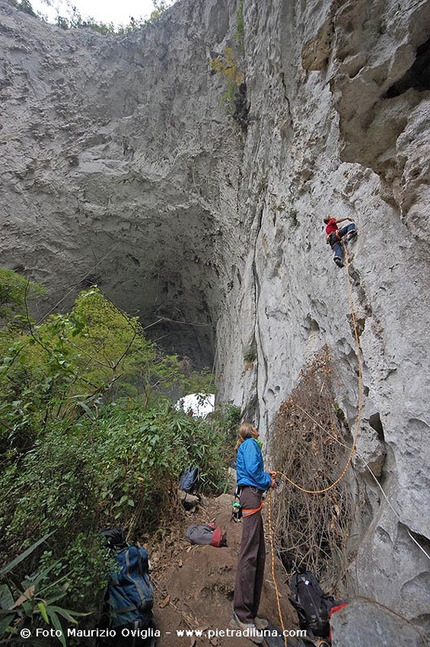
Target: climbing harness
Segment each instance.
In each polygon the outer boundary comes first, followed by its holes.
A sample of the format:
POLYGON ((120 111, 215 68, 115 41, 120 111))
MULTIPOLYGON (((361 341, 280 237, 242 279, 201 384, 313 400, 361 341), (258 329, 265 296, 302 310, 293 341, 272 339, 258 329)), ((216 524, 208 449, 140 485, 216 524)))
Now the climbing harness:
POLYGON ((339 230, 336 230, 336 231, 330 234, 329 237, 329 243, 332 248, 335 244, 335 243, 340 242, 342 241, 342 237, 339 234, 339 230))
POLYGON ((258 507, 254 509, 248 509, 242 508, 242 517, 245 518, 257 513, 258 512, 262 509, 264 505, 264 501, 262 501, 259 507, 258 507))

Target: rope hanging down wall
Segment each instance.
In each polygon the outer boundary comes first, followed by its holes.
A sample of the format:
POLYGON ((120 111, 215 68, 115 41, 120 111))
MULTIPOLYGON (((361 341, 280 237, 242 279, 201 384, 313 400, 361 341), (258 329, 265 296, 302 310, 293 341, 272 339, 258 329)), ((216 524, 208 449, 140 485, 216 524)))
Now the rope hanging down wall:
POLYGON ((341 473, 336 480, 331 483, 330 485, 320 489, 306 489, 295 482, 282 472, 277 472, 278 475, 283 478, 294 487, 307 494, 321 494, 327 492, 335 487, 344 477, 350 465, 355 452, 361 423, 363 400, 362 365, 361 351, 359 341, 359 337, 352 297, 351 285, 349 273, 349 261, 347 249, 345 248, 346 272, 349 303, 353 327, 355 341, 358 370, 358 397, 356 427, 353 438, 353 443, 346 463, 341 473))
MULTIPOLYGON (((278 471, 276 473, 288 483, 302 492, 311 495, 316 495, 325 493, 333 489, 344 477, 350 465, 356 449, 357 441, 361 423, 362 409, 363 404, 362 365, 361 352, 355 312, 353 305, 352 295, 349 272, 349 260, 347 251, 345 248, 346 270, 346 274, 348 290, 349 305, 351 313, 356 349, 358 368, 358 399, 356 424, 352 446, 349 450, 349 454, 346 463, 338 477, 327 486, 317 489, 312 489, 301 486, 282 472, 278 471)), ((285 647, 287 644, 285 636, 285 631, 280 602, 280 596, 275 576, 275 546, 273 524, 272 497, 272 490, 270 490, 268 497, 268 530, 271 558, 271 573, 277 601, 278 616, 284 637, 284 643, 285 647)), ((338 442, 337 438, 322 426, 300 406, 295 405, 318 426, 324 430, 332 439, 338 442)))

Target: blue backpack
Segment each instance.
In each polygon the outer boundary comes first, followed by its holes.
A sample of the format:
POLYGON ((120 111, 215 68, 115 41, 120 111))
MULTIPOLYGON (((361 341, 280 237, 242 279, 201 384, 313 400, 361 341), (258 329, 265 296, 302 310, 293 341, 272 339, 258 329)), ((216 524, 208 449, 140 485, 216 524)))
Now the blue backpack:
POLYGON ((112 628, 122 627, 128 625, 133 625, 143 629, 151 626, 153 621, 152 610, 154 599, 154 590, 149 578, 148 554, 145 548, 136 546, 131 546, 122 550, 115 555, 118 565, 118 571, 111 575, 108 585, 107 594, 107 599, 110 621, 108 625, 112 628))
POLYGON ((180 478, 179 489, 187 493, 193 494, 198 496, 198 491, 200 479, 200 471, 198 467, 188 466, 183 472, 180 478))

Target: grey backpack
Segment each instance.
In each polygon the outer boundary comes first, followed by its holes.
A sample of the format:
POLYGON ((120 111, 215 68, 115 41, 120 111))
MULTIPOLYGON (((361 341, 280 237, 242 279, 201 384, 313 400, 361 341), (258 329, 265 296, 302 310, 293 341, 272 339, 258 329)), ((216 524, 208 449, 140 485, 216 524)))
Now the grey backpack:
POLYGON ((192 524, 187 530, 184 537, 192 544, 205 545, 211 545, 217 547, 219 547, 227 545, 226 537, 226 533, 222 531, 220 527, 215 525, 207 524, 200 525, 196 524, 192 524))

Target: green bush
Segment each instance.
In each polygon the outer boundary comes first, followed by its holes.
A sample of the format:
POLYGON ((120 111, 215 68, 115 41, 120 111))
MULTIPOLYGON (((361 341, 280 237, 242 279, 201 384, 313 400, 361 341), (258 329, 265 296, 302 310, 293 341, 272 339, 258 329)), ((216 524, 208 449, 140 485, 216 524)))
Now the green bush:
POLYGON ((117 398, 129 395, 131 389, 139 398, 140 404, 145 407, 164 399, 163 391, 175 384, 180 390, 186 383, 178 357, 162 355, 153 343, 145 339, 139 320, 123 313, 95 287, 80 294, 71 312, 67 314, 52 315, 46 322, 31 329, 30 333, 17 332, 12 343, 9 330, 0 344, 5 349, 6 342, 10 344, 0 365, 0 418, 3 428, 0 438, 0 448, 27 451, 38 435, 59 424, 71 425, 84 416, 95 419, 101 406, 117 398))
MULTIPOLYGON (((62 645, 67 646, 62 625, 62 618, 69 623, 77 624, 76 617, 83 615, 62 607, 57 603, 65 597, 70 584, 67 575, 62 575, 63 566, 60 562, 40 563, 38 570, 29 575, 25 575, 22 580, 12 573, 36 548, 50 537, 50 533, 40 539, 14 560, 0 570, 0 637, 5 634, 8 638, 1 642, 10 645, 22 644, 21 631, 31 626, 33 630, 29 635, 33 636, 35 627, 45 628, 50 625, 59 633, 59 639, 62 645)), ((44 643, 41 640, 25 637, 25 644, 36 646, 44 643)))
POLYGON ((12 322, 20 324, 27 323, 28 316, 27 311, 27 302, 44 294, 45 289, 40 285, 30 281, 23 276, 11 270, 0 268, 0 319, 9 324, 12 322))
POLYGON ((186 464, 198 464, 201 470, 204 489, 207 493, 222 493, 226 479, 226 469, 233 441, 231 430, 222 420, 208 421, 190 417, 167 406, 144 411, 139 408, 125 410, 112 406, 103 411, 96 421, 86 420, 64 433, 59 429, 53 430, 37 440, 33 449, 20 459, 19 469, 15 461, 8 465, 0 480, 2 492, 7 491, 7 497, 0 497, 0 523, 3 536, 2 552, 13 554, 30 543, 35 536, 55 530, 55 534, 50 542, 54 557, 64 561, 70 571, 71 589, 70 600, 80 610, 88 610, 103 584, 104 561, 99 559, 94 566, 94 537, 99 527, 122 526, 132 531, 133 538, 146 538, 165 524, 179 511, 173 504, 180 475, 186 464))

